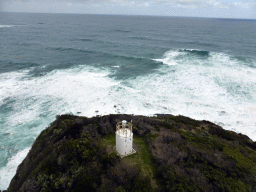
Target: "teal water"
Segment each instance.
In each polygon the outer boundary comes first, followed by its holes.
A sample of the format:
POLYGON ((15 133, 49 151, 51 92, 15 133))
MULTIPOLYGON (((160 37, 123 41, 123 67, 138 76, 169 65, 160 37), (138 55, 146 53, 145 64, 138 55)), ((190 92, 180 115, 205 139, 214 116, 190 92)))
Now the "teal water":
POLYGON ((256 20, 216 19, 164 17, 132 16, 57 14, 0 13, 0 165, 0 190, 6 189, 18 166, 25 157, 37 136, 54 120, 56 115, 68 113, 85 116, 102 115, 120 113, 150 115, 157 113, 170 113, 176 115, 180 114, 200 120, 204 119, 217 123, 226 129, 245 134, 255 141, 256 137, 255 127, 256 105, 256 20))

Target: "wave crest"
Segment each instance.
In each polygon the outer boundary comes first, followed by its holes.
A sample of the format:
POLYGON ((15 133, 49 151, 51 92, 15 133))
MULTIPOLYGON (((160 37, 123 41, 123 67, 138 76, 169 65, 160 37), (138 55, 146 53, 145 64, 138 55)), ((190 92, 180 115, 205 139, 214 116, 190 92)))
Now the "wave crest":
POLYGON ((210 52, 209 51, 194 49, 180 49, 176 50, 172 50, 165 52, 162 58, 160 59, 152 59, 159 62, 162 62, 163 64, 172 65, 177 65, 178 63, 182 63, 188 60, 190 56, 191 57, 194 57, 200 59, 204 59, 209 57, 210 56, 210 52))
POLYGON ((184 52, 189 54, 201 56, 209 56, 209 53, 211 52, 202 50, 194 49, 180 49, 180 52, 184 52))

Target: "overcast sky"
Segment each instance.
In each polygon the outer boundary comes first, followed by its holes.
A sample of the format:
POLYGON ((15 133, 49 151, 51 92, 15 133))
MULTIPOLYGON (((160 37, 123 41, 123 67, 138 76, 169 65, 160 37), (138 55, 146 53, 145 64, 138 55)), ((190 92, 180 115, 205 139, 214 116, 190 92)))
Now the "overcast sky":
POLYGON ((74 13, 97 14, 114 14, 137 15, 152 15, 175 16, 205 17, 232 18, 243 18, 256 19, 256 0, 0 0, 0 12, 28 12, 51 13, 74 13))

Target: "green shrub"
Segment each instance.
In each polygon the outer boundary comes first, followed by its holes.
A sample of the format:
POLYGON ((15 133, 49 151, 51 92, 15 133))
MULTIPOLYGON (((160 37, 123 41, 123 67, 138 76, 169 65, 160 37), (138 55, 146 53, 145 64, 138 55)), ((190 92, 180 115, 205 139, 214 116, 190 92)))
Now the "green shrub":
POLYGON ((146 137, 148 141, 153 141, 159 136, 156 134, 149 133, 145 135, 147 136, 146 137))
POLYGON ((223 128, 215 126, 209 126, 209 133, 211 133, 213 135, 217 135, 219 137, 223 138, 227 140, 234 141, 237 139, 237 134, 233 132, 225 130, 223 128))

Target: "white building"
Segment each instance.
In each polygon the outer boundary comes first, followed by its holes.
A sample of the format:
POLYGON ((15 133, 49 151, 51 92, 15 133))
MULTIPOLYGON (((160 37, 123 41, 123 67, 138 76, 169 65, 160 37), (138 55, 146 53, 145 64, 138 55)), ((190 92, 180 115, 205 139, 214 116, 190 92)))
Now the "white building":
POLYGON ((127 123, 126 119, 121 122, 117 123, 116 128, 116 149, 117 153, 122 157, 129 155, 137 152, 133 149, 133 140, 132 125, 131 123, 127 123))

